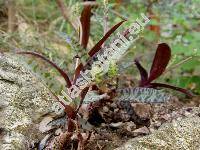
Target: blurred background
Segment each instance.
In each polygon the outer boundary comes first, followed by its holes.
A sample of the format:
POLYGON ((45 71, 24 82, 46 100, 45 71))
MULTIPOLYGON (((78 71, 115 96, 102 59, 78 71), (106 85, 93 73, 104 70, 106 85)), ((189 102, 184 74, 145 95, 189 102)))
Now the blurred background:
MULTIPOLYGON (((192 90, 196 94, 200 94, 200 33, 200 1, 198 0, 99 0, 93 1, 71 0, 0 0, 0 52, 14 52, 19 50, 28 51, 33 51, 41 53, 54 62, 73 76, 75 65, 74 57, 78 54, 86 60, 88 58, 87 53, 102 37, 107 30, 122 20, 127 19, 128 21, 121 26, 106 42, 105 45, 110 43, 117 32, 121 32, 128 28, 139 17, 142 12, 149 17, 151 21, 140 34, 139 40, 132 45, 128 50, 126 56, 121 59, 116 67, 118 71, 117 74, 131 80, 136 81, 140 78, 133 63, 134 58, 139 57, 145 68, 150 69, 153 57, 158 43, 163 42, 168 43, 172 50, 172 57, 167 69, 163 76, 159 78, 160 82, 167 82, 171 84, 192 90), (90 26, 88 25, 90 29, 90 37, 86 48, 80 42, 80 32, 76 21, 83 14, 83 10, 89 5, 91 6, 90 26)), ((30 69, 34 71, 55 93, 59 94, 64 87, 64 82, 55 69, 40 60, 23 56, 24 60, 29 64, 30 69)))

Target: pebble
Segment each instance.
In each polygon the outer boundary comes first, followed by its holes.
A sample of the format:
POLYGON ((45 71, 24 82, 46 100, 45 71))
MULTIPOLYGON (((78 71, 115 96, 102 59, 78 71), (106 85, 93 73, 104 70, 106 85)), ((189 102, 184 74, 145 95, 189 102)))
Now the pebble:
POLYGON ((145 134, 145 135, 150 133, 149 129, 145 126, 140 128, 139 128, 133 131, 135 133, 137 134, 135 135, 141 135, 145 134))

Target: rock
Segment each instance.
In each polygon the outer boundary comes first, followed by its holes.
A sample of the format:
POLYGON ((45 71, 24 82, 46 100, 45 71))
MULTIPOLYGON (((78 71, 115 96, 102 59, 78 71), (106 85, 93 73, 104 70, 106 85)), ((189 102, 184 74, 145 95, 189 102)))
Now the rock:
POLYGON ((130 121, 131 122, 125 122, 121 124, 118 128, 113 128, 112 126, 112 129, 116 129, 116 132, 119 137, 135 137, 135 133, 133 132, 136 128, 136 124, 135 126, 134 122, 130 121))
POLYGON ((109 111, 109 108, 106 106, 103 107, 103 112, 106 113, 110 112, 109 111))
POLYGON ((136 130, 136 124, 135 126, 134 122, 130 121, 131 122, 127 122, 126 125, 126 129, 128 132, 132 132, 135 128, 136 130))
POLYGON ((53 118, 49 116, 47 117, 46 117, 40 122, 39 127, 39 132, 40 130, 43 134, 44 133, 52 129, 52 126, 49 126, 50 122, 54 119, 53 118))
POLYGON ((56 115, 52 109, 53 103, 57 101, 53 97, 48 89, 27 69, 23 63, 19 62, 20 58, 15 55, 17 54, 0 54, 0 126, 3 132, 0 132, 0 149, 19 150, 24 150, 29 148, 30 144, 40 139, 45 136, 39 131, 39 122, 43 119, 45 115, 49 114, 56 115))
POLYGON ((151 150, 160 149, 175 150, 179 150, 186 149, 195 150, 200 149, 200 117, 198 116, 194 116, 192 117, 187 118, 183 118, 180 120, 173 120, 172 123, 168 123, 164 124, 156 131, 155 131, 150 135, 139 138, 132 139, 119 148, 115 149, 116 150, 136 150, 141 149, 151 150))
POLYGON ((45 150, 44 149, 46 146, 47 142, 50 138, 52 135, 51 134, 47 134, 40 142, 39 144, 39 148, 37 149, 41 150, 45 150))
POLYGON ((118 122, 116 123, 112 123, 111 122, 110 127, 116 128, 120 128, 123 124, 122 122, 118 122))
POLYGON ((131 116, 133 120, 136 123, 134 124, 148 126, 150 125, 150 117, 152 113, 152 109, 150 105, 149 104, 141 103, 133 103, 131 104, 133 108, 134 115, 131 116))
POLYGON ((137 115, 141 118, 149 118, 152 111, 151 106, 149 104, 139 103, 132 103, 132 106, 136 114, 137 115))
POLYGON ((149 129, 145 126, 140 128, 139 128, 133 131, 135 134, 135 136, 141 135, 145 135, 150 133, 149 129))

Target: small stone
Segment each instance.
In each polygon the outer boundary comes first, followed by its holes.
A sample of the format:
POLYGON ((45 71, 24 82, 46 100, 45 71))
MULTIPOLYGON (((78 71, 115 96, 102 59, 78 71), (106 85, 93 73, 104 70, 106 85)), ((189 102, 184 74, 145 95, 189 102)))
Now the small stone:
POLYGON ((109 108, 106 106, 103 107, 103 112, 106 112, 104 113, 109 112, 109 108))
POLYGON ((122 122, 119 122, 115 123, 111 123, 110 126, 116 128, 117 128, 121 127, 123 123, 122 122))
POLYGON ((155 121, 154 126, 157 130, 162 124, 160 121, 155 121))
POLYGON ((54 119, 51 117, 46 117, 40 122, 39 126, 39 130, 43 133, 48 131, 52 129, 52 126, 47 125, 54 119))
POLYGON ((119 110, 119 108, 114 109, 114 112, 118 112, 119 110))
POLYGON ((135 124, 137 125, 150 126, 150 118, 152 113, 152 109, 150 105, 148 104, 139 103, 135 103, 130 105, 133 107, 133 115, 131 117, 135 124))
POLYGON ((140 128, 139 128, 133 131, 135 133, 137 134, 135 135, 145 135, 150 133, 149 129, 145 126, 140 128))
POLYGON ((166 114, 160 117, 166 121, 168 121, 170 118, 170 114, 166 114))
POLYGON ((61 129, 60 128, 56 130, 55 133, 56 136, 61 135, 59 134, 63 133, 61 129))
POLYGON ((83 139, 87 139, 88 135, 85 133, 81 133, 81 134, 83 138, 83 139))
POLYGON ((136 130, 136 124, 135 126, 134 122, 130 121, 132 122, 127 122, 127 124, 125 125, 127 125, 126 129, 128 130, 126 131, 132 132, 135 128, 136 130))
POLYGON ((43 150, 45 147, 47 143, 51 136, 51 134, 48 134, 40 141, 39 146, 39 150, 43 150))
POLYGON ((132 105, 132 106, 136 114, 141 118, 149 118, 151 114, 152 110, 150 105, 149 104, 137 103, 135 104, 132 105))
POLYGON ((189 117, 191 114, 190 112, 186 111, 184 113, 185 116, 189 117))
POLYGON ((112 103, 110 106, 113 108, 117 108, 117 104, 116 103, 112 103))

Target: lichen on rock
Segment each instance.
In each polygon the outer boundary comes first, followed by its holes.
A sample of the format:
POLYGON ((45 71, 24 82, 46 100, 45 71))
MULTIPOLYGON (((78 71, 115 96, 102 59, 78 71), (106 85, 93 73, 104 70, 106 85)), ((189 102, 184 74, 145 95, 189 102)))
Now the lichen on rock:
POLYGON ((39 79, 37 79, 29 69, 27 69, 26 65, 19 61, 20 57, 16 56, 13 54, 0 54, 0 127, 4 132, 0 133, 0 139, 0 149, 4 149, 6 148, 10 150, 27 149, 29 148, 30 144, 41 139, 42 136, 44 136, 39 130, 39 124, 45 115, 51 114, 56 115, 53 109, 53 105, 56 101, 51 94, 47 87, 44 86, 39 79))
POLYGON ((158 130, 154 132, 150 135, 139 138, 137 138, 130 140, 122 146, 114 150, 165 150, 195 150, 200 149, 200 117, 198 116, 194 116, 192 117, 180 118, 177 120, 172 121, 172 123, 167 123, 162 125, 158 130))

